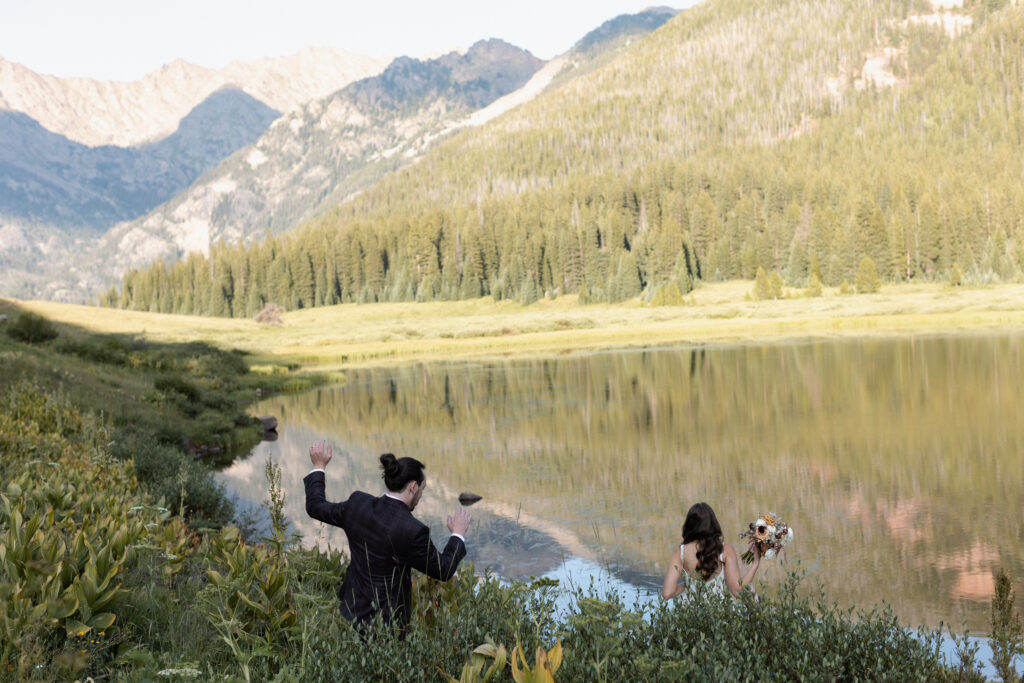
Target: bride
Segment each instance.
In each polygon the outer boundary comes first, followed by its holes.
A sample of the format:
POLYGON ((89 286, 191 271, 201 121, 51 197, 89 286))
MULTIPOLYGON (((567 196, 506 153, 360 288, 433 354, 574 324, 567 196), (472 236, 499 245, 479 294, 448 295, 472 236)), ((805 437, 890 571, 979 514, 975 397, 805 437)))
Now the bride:
POLYGON ((709 590, 724 595, 726 586, 733 596, 738 596, 741 590, 751 583, 759 568, 760 553, 756 544, 752 543, 750 549, 754 556, 753 562, 741 577, 741 564, 734 547, 724 544, 721 528, 713 510, 708 504, 702 502, 692 506, 689 510, 682 528, 683 543, 675 549, 664 580, 661 596, 666 600, 677 596, 686 591, 690 581, 700 581, 706 584, 709 590))

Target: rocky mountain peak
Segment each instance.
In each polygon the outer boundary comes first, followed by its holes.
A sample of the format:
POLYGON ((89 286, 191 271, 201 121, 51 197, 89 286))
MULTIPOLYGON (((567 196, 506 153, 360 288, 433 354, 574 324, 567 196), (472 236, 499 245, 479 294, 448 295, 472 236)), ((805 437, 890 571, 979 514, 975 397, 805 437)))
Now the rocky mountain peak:
POLYGON ((361 106, 395 107, 400 105, 407 108, 416 105, 422 98, 442 96, 451 102, 474 108, 479 108, 525 84, 544 62, 526 51, 496 38, 477 42, 464 53, 452 52, 434 59, 422 60, 405 56, 396 59, 378 76, 354 83, 342 92, 361 106))
POLYGON ((589 32, 574 45, 572 51, 577 53, 594 51, 600 49, 603 45, 635 35, 644 35, 658 28, 677 14, 678 10, 664 6, 648 7, 640 12, 633 14, 622 14, 606 21, 597 28, 589 32))

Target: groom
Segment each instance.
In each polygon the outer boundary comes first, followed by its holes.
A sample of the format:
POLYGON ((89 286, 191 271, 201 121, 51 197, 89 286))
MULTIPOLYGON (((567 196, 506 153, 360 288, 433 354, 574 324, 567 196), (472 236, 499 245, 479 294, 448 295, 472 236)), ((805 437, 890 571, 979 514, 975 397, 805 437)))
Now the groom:
POLYGON ((471 519, 469 512, 460 506, 446 522, 452 534, 442 552, 438 552, 430 538, 429 528, 411 515, 426 486, 423 463, 412 458, 383 454, 380 460, 388 493, 378 498, 357 490, 345 502, 333 503, 327 501, 325 494, 325 469, 332 457, 332 447, 322 440, 313 443, 308 452, 314 469, 304 478, 307 512, 312 518, 342 528, 348 538, 351 558, 347 575, 338 591, 341 615, 358 627, 369 627, 379 611, 385 624, 397 622, 402 631, 409 625, 411 598, 411 569, 415 569, 437 580, 448 581, 466 553, 465 538, 471 519))

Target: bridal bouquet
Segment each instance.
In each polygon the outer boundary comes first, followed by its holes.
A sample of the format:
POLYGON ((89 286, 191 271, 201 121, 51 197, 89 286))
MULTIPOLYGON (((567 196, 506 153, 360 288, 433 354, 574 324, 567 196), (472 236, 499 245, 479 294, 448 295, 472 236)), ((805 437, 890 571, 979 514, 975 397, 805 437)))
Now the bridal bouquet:
MULTIPOLYGON (((773 513, 759 515, 757 520, 749 524, 749 529, 739 535, 741 539, 746 539, 757 544, 764 558, 770 559, 792 541, 794 534, 792 529, 773 513)), ((750 563, 753 559, 753 553, 748 549, 741 557, 745 562, 750 563)))

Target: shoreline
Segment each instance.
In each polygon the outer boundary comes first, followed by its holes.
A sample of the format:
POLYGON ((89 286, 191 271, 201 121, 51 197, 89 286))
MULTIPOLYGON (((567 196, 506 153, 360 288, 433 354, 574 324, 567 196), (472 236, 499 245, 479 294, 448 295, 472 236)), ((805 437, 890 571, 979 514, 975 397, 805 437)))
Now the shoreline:
POLYGON ((880 294, 840 296, 833 287, 821 297, 803 298, 798 290, 789 290, 784 300, 749 301, 750 281, 706 284, 688 295, 686 306, 647 307, 635 299, 618 304, 578 305, 575 295, 541 300, 525 306, 511 301, 494 302, 489 298, 448 302, 348 304, 287 312, 280 327, 261 326, 248 319, 181 316, 37 301, 17 302, 19 306, 56 321, 81 326, 97 333, 139 335, 155 341, 176 342, 197 341, 247 351, 254 370, 272 371, 281 364, 301 373, 443 361, 485 361, 562 356, 581 353, 682 346, 726 346, 972 334, 1012 334, 1024 332, 1024 283, 955 288, 940 284, 886 286, 880 294))

